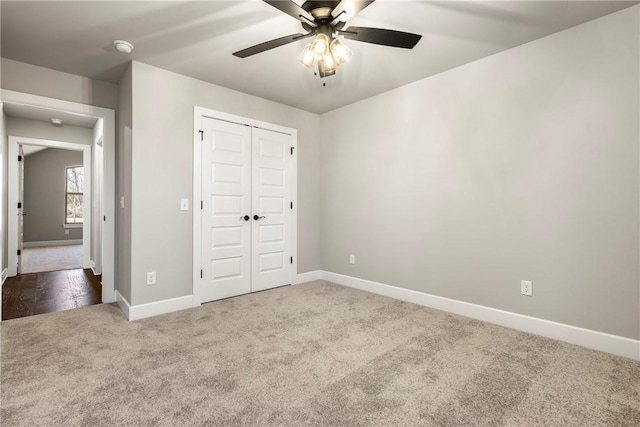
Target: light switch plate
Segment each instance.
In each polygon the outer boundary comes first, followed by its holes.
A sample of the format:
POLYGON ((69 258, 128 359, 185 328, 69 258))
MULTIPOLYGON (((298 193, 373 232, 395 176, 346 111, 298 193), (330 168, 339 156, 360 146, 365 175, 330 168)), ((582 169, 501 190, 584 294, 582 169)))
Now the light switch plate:
POLYGON ((186 211, 189 210, 189 199, 181 199, 180 208, 182 211, 186 211))

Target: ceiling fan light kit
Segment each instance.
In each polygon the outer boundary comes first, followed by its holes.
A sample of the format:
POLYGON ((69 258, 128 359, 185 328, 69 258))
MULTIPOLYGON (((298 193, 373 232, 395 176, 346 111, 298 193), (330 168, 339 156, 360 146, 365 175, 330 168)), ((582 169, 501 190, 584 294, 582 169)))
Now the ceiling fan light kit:
POLYGON ((335 38, 331 43, 330 48, 331 52, 339 65, 342 65, 350 60, 352 56, 352 50, 338 38, 335 38))
POLYGON ((338 67, 349 61, 352 56, 352 51, 342 40, 340 36, 352 40, 381 45, 408 49, 412 49, 421 39, 421 35, 392 30, 364 27, 351 27, 344 29, 346 21, 371 4, 375 0, 308 0, 300 6, 292 1, 270 0, 262 0, 266 3, 300 21, 307 34, 294 34, 262 43, 234 53, 238 58, 244 58, 309 37, 315 36, 313 41, 307 45, 298 57, 298 61, 308 69, 317 70, 317 74, 322 78, 335 74, 338 67))
POLYGON ((311 44, 308 44, 298 57, 299 62, 304 66, 309 69, 313 69, 316 60, 315 56, 315 52, 311 49, 311 44))
POLYGON ((351 49, 347 46, 338 38, 331 40, 324 32, 317 35, 312 43, 308 44, 298 57, 299 62, 307 68, 313 70, 317 67, 320 72, 321 77, 336 71, 339 66, 347 62, 351 59, 352 55, 351 49))
POLYGON ((315 54, 315 58, 319 60, 323 58, 328 49, 329 45, 329 37, 325 34, 321 33, 316 36, 314 40, 311 44, 311 49, 315 54))

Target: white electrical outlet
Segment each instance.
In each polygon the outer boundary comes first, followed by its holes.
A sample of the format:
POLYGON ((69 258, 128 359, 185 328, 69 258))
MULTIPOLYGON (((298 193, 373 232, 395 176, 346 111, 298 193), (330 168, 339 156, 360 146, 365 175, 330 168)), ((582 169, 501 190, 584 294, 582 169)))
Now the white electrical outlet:
POLYGON ((350 264, 354 265, 355 263, 355 255, 351 254, 349 258, 349 260, 350 264))
POLYGON ((183 211, 188 211, 189 209, 189 199, 181 199, 180 208, 183 211))
POLYGON ((156 272, 147 272, 147 285, 155 285, 156 283, 156 272))
POLYGON ((521 294, 524 295, 528 296, 532 296, 532 282, 530 281, 521 280, 521 294))

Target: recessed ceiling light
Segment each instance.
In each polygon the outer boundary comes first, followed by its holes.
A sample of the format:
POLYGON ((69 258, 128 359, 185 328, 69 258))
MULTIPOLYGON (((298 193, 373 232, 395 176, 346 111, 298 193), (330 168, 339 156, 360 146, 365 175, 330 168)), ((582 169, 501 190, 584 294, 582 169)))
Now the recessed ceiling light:
POLYGON ((56 127, 61 127, 63 124, 63 120, 58 118, 51 118, 50 120, 52 125, 56 127))
POLYGON ((134 48, 132 44, 126 41, 120 40, 116 40, 113 42, 116 49, 120 52, 124 53, 129 54, 133 49, 134 48))

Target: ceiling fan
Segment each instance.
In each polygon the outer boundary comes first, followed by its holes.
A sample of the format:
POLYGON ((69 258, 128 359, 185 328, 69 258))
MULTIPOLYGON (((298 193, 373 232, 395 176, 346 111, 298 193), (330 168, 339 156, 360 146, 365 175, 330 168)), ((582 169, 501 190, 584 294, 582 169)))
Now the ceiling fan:
POLYGON ((294 34, 268 41, 233 53, 235 57, 244 58, 300 40, 315 36, 314 40, 308 44, 298 58, 301 63, 309 69, 316 70, 321 78, 333 75, 339 66, 347 62, 352 56, 351 50, 345 45, 340 36, 346 39, 375 44, 400 48, 411 49, 418 43, 422 36, 410 33, 385 29, 365 27, 349 27, 345 29, 347 21, 375 1, 367 1, 353 0, 307 0, 301 6, 290 0, 263 0, 264 2, 289 15, 300 21, 306 33, 294 34))

